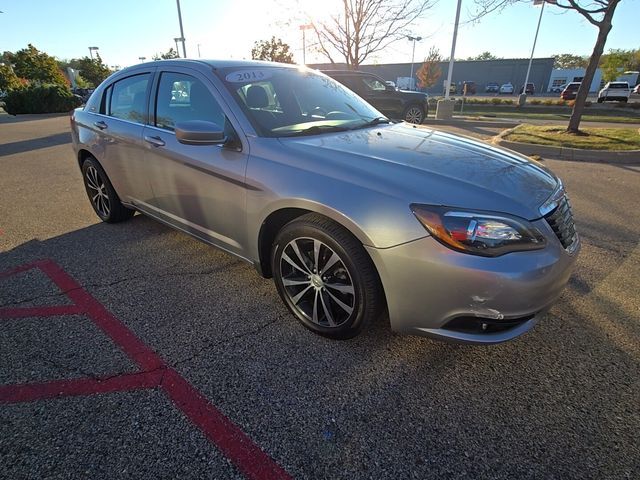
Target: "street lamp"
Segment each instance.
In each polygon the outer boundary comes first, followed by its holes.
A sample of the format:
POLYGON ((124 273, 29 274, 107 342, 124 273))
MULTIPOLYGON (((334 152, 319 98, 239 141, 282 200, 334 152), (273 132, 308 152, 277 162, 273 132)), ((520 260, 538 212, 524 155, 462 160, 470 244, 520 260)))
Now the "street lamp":
POLYGON ((145 58, 147 57, 141 56, 137 58, 142 62, 143 62, 147 59, 145 58))
POLYGON ((179 40, 182 42, 183 58, 187 58, 186 51, 185 41, 181 13, 180 0, 176 0, 177 2, 178 17, 179 21, 180 31, 180 36, 179 40))
POLYGON ((92 46, 88 47, 90 54, 91 60, 93 60, 93 51, 95 51, 99 50, 99 47, 95 46, 92 46))
POLYGON ((312 24, 304 24, 299 26, 299 28, 302 32, 303 48, 303 64, 307 65, 306 64, 306 36, 305 34, 306 30, 314 28, 312 24))
MULTIPOLYGON (((411 65, 411 72, 410 77, 413 84, 413 79, 414 62, 415 50, 415 45, 416 41, 421 41, 423 37, 419 37, 407 36, 408 40, 413 42, 412 58, 411 65)), ((415 89, 415 88, 412 84, 412 88, 415 89)))
POLYGON ((180 56, 178 44, 179 40, 180 41, 184 39, 180 37, 175 37, 174 40, 176 47, 176 52, 178 56, 179 59, 180 57, 180 56))

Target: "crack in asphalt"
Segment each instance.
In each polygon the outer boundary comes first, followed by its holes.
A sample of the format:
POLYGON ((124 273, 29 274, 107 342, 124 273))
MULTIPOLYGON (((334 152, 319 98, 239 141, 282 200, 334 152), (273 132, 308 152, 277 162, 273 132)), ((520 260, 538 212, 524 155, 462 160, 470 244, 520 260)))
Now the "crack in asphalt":
POLYGON ((218 272, 221 268, 230 266, 225 264, 224 266, 202 271, 190 272, 172 272, 159 275, 150 275, 152 274, 123 278, 119 279, 109 283, 97 283, 83 284, 77 287, 54 293, 40 295, 12 302, 4 303, 0 303, 0 308, 19 305, 37 300, 62 296, 74 291, 90 288, 108 288, 121 283, 144 279, 159 279, 179 276, 204 275, 209 275, 218 272))

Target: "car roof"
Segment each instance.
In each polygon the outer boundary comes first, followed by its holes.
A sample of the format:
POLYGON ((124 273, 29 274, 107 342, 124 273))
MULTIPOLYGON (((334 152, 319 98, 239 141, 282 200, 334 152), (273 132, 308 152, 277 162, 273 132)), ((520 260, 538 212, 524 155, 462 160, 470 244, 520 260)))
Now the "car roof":
POLYGON ((176 59, 157 60, 134 65, 121 70, 119 72, 150 64, 164 67, 171 66, 206 65, 216 69, 238 67, 236 68, 257 67, 276 67, 297 69, 301 67, 300 65, 254 60, 227 60, 205 59, 189 59, 180 58, 176 59))

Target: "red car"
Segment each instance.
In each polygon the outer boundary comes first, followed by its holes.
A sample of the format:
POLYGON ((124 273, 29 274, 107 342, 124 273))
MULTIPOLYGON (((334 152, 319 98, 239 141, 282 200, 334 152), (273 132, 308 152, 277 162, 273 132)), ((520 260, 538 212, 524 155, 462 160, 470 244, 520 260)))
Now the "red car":
POLYGON ((568 84, 567 85, 560 95, 560 98, 564 100, 572 100, 576 98, 577 94, 579 88, 581 83, 579 82, 572 82, 568 84))

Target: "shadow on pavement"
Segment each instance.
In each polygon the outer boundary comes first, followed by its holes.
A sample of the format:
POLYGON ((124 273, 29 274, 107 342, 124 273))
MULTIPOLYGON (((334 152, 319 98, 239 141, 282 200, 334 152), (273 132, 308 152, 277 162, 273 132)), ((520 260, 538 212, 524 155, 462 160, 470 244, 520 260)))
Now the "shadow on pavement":
POLYGON ((39 149, 68 144, 71 142, 71 134, 67 132, 63 133, 54 134, 43 137, 8 143, 0 144, 0 157, 27 152, 39 149))

